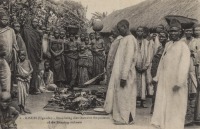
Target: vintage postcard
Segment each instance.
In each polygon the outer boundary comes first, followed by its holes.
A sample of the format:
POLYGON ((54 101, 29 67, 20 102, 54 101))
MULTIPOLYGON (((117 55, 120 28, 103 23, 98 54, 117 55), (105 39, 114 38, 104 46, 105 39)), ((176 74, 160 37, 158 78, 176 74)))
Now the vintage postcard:
POLYGON ((0 129, 123 129, 200 129, 200 71, 199 67, 200 61, 200 0, 0 0, 0 129))

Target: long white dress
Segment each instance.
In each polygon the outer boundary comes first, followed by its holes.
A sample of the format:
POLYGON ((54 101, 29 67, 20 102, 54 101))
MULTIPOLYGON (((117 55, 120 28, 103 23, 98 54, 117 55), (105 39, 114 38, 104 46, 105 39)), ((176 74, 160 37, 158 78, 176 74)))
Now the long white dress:
MULTIPOLYGON (((135 38, 133 35, 129 35, 121 39, 116 55, 110 80, 108 88, 114 86, 114 91, 113 96, 107 95, 108 96, 113 98, 113 101, 109 103, 112 107, 113 115, 113 119, 118 122, 121 123, 128 124, 129 122, 129 116, 131 113, 133 120, 135 117, 136 101, 137 91, 136 78, 135 63, 137 43, 135 38), (127 84, 123 89, 120 85, 120 80, 122 79, 127 80, 127 84)), ((107 104, 109 104, 108 103, 104 103, 107 104)))
POLYGON ((175 42, 169 42, 167 43, 162 57, 160 62, 155 80, 158 80, 157 92, 156 95, 155 106, 153 116, 151 122, 151 124, 161 128, 162 129, 184 129, 184 125, 187 106, 188 89, 187 85, 187 81, 190 64, 190 53, 189 49, 187 45, 184 41, 179 41, 175 42), (177 85, 181 87, 178 92, 173 92, 172 88, 176 85, 177 85))

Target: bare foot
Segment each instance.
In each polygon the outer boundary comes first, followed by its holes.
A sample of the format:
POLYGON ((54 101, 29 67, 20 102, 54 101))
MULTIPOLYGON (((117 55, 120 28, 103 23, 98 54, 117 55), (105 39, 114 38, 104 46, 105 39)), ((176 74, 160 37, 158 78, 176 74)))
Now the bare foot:
POLYGON ((28 109, 24 109, 24 112, 28 114, 31 114, 31 111, 28 109))
POLYGON ((21 115, 25 115, 27 114, 23 111, 21 111, 20 113, 21 115))

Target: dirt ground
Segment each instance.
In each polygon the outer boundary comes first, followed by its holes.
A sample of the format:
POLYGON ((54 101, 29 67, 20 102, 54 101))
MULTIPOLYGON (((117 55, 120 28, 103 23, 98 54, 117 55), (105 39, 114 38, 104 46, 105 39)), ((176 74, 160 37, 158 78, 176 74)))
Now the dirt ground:
MULTIPOLYGON (((112 128, 116 129, 120 129, 124 128, 129 129, 154 129, 150 124, 151 117, 150 112, 150 108, 137 108, 136 120, 134 125, 114 125, 112 119, 113 118, 109 115, 101 116, 103 115, 84 115, 78 114, 66 113, 47 111, 43 110, 43 108, 51 97, 53 93, 42 93, 44 94, 36 95, 31 95, 28 97, 27 104, 29 109, 31 110, 32 114, 22 115, 20 115, 16 122, 17 122, 18 128, 19 129, 108 129, 112 128)), ((200 126, 191 126, 193 127, 188 127, 184 129, 200 129, 200 126)), ((150 107, 150 102, 148 99, 147 103, 148 107, 150 107)))

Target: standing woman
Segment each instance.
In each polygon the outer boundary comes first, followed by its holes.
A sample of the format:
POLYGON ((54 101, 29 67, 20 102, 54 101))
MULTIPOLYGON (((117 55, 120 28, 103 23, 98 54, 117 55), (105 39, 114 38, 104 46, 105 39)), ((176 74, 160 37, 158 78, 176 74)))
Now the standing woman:
POLYGON ((78 63, 78 47, 77 42, 75 42, 74 34, 73 36, 71 33, 70 37, 70 41, 65 45, 65 59, 67 67, 66 68, 67 84, 70 86, 71 90, 72 90, 76 82, 77 77, 78 63))
POLYGON ((104 72, 105 60, 105 56, 104 52, 105 48, 104 44, 104 40, 100 38, 100 33, 97 32, 96 35, 96 40, 94 44, 92 46, 93 62, 93 76, 95 77, 104 72))
POLYGON ((50 46, 51 58, 52 56, 51 61, 51 65, 52 65, 51 67, 54 74, 54 79, 55 83, 59 88, 62 87, 63 87, 63 83, 65 82, 66 77, 65 70, 65 66, 64 68, 65 64, 63 55, 64 47, 64 43, 59 38, 60 35, 59 30, 55 30, 54 34, 54 38, 50 39, 50 46))
POLYGON ((91 50, 91 44, 89 43, 89 39, 87 36, 85 39, 85 48, 87 52, 88 56, 88 65, 89 63, 88 68, 88 74, 90 80, 92 78, 93 68, 93 56, 91 50))

